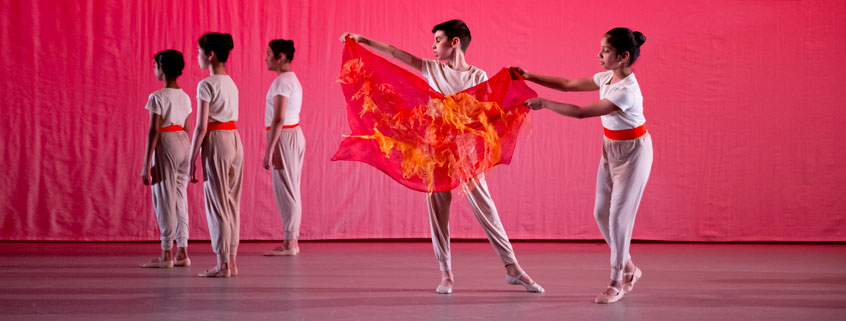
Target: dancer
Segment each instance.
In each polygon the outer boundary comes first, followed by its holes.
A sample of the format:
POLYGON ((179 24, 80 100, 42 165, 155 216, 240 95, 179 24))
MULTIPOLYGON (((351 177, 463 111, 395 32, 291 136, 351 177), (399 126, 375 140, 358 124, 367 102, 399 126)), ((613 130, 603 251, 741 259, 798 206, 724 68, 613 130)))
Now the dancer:
POLYGON ((601 39, 601 48, 598 56, 601 66, 608 71, 598 73, 591 77, 567 79, 530 73, 519 67, 511 68, 528 80, 550 88, 562 91, 600 91, 600 100, 583 107, 539 98, 528 99, 525 104, 533 110, 546 108, 562 115, 578 118, 584 118, 600 116, 605 134, 597 179, 594 215, 600 230, 611 251, 611 283, 595 300, 596 303, 611 303, 619 301, 625 294, 630 292, 642 274, 641 270, 633 264, 629 251, 632 231, 636 213, 651 170, 653 156, 651 136, 646 131, 643 110, 643 98, 637 81, 631 67, 640 55, 640 47, 646 40, 644 34, 625 28, 616 28, 607 32, 601 39))
MULTIPOLYGON (((403 63, 420 72, 433 88, 444 95, 452 95, 487 81, 487 74, 482 70, 466 62, 465 55, 471 39, 469 28, 460 20, 451 20, 435 26, 432 30, 434 37, 433 49, 436 60, 421 59, 395 47, 354 33, 343 33, 341 42, 348 38, 372 48, 403 63)), ((489 192, 483 175, 479 175, 460 185, 474 214, 482 226, 490 242, 505 266, 507 283, 523 285, 529 292, 544 292, 543 288, 533 280, 519 265, 505 231, 499 219, 497 210, 489 192)), ((426 194, 429 212, 431 233, 434 251, 441 270, 441 281, 435 291, 440 294, 453 293, 454 277, 451 265, 449 230, 448 226, 450 205, 452 197, 451 191, 426 194)))
POLYGON ((191 182, 196 182, 196 160, 201 148, 204 179, 205 208, 213 250, 217 255, 217 266, 198 275, 202 277, 230 277, 238 274, 236 260, 239 238, 240 204, 244 153, 241 139, 235 124, 238 118, 238 88, 227 73, 225 64, 234 45, 231 34, 207 33, 199 39, 198 63, 202 69, 209 69, 210 76, 200 81, 197 87, 198 111, 191 150, 190 167, 191 182))
POLYGON ((146 144, 142 180, 145 185, 151 185, 153 205, 161 235, 161 256, 153 260, 140 265, 145 268, 171 268, 175 266, 191 266, 187 250, 189 233, 186 190, 188 181, 189 141, 185 125, 192 110, 190 98, 178 85, 177 78, 181 75, 185 64, 183 56, 179 51, 165 50, 156 54, 154 60, 155 64, 154 71, 156 78, 164 83, 165 87, 150 94, 145 108, 149 111, 149 127, 146 144), (172 252, 174 239, 177 244, 175 261, 172 252))
POLYGON ((284 232, 284 241, 282 245, 264 254, 266 256, 291 256, 299 254, 298 239, 302 213, 301 192, 300 186, 305 147, 305 139, 299 124, 299 115, 302 103, 302 88, 296 74, 290 69, 295 50, 293 41, 278 39, 269 43, 265 60, 268 69, 276 72, 277 76, 272 83, 266 97, 265 122, 268 142, 262 167, 271 171, 274 195, 282 220, 284 232))

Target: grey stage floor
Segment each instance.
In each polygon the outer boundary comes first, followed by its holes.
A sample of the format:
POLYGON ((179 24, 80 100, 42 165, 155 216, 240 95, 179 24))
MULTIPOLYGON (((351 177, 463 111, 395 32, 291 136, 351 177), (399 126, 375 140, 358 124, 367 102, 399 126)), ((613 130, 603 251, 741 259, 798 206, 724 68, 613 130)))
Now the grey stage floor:
POLYGON ((504 271, 489 244, 482 242, 453 242, 453 266, 456 276, 455 292, 449 296, 433 293, 440 277, 429 242, 302 242, 300 257, 263 257, 259 254, 276 243, 242 242, 239 257, 240 276, 228 279, 205 279, 194 276, 215 263, 208 243, 190 243, 193 267, 161 270, 136 268, 137 264, 157 255, 157 243, 34 243, 0 242, 0 320, 698 320, 846 320, 846 244, 695 244, 633 243, 633 258, 645 273, 635 290, 616 305, 594 305, 593 298, 608 282, 608 249, 603 243, 514 243, 520 264, 548 291, 543 295, 524 292, 522 287, 504 284, 504 271))

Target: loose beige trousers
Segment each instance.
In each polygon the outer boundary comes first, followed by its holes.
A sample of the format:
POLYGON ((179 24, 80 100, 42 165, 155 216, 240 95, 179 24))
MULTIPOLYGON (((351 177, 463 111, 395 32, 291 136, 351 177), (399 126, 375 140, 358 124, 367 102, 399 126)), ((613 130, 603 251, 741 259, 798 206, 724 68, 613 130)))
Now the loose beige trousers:
POLYGON ((629 250, 636 213, 649 177, 653 158, 652 142, 650 134, 646 132, 643 136, 629 140, 612 140, 604 136, 602 154, 597 176, 596 197, 594 215, 600 231, 611 250, 611 280, 621 280, 625 264, 630 258, 629 250))
POLYGON ((203 143, 203 150, 202 155, 204 174, 204 189, 206 214, 213 251, 224 258, 224 263, 229 261, 229 257, 237 255, 239 239, 240 204, 243 173, 243 167, 244 153, 241 139, 237 130, 213 130, 208 132, 203 143))
MULTIPOLYGON (((272 169, 271 171, 274 195, 282 220, 285 241, 298 239, 302 216, 301 187, 301 176, 306 142, 301 129, 298 125, 294 128, 283 128, 278 141, 272 152, 271 159, 272 169)), ((270 132, 267 132, 267 139, 270 140, 270 132)))
POLYGON ((175 239, 178 247, 187 247, 189 233, 188 226, 187 197, 187 188, 190 157, 190 143, 186 131, 160 132, 158 143, 155 150, 151 172, 153 182, 151 186, 153 206, 155 210, 157 222, 161 233, 161 246, 163 250, 171 250, 175 239))
MULTIPOLYGON (((504 265, 515 264, 517 261, 505 231, 501 223, 494 203, 491 197, 483 175, 461 184, 462 188, 475 216, 481 225, 495 251, 500 257, 504 265)), ((433 246, 436 258, 440 266, 441 271, 451 270, 450 242, 449 229, 449 215, 452 191, 444 191, 426 195, 428 205, 433 246)))

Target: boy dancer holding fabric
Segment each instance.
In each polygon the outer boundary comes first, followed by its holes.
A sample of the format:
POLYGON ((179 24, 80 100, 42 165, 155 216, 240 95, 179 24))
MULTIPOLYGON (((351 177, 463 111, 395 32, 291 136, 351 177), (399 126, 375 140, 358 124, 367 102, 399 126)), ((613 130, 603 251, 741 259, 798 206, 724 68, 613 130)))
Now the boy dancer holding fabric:
MULTIPOLYGON (((452 20, 437 25, 433 28, 434 40, 432 47, 436 60, 422 59, 388 44, 373 40, 358 34, 344 33, 341 38, 341 42, 349 38, 395 59, 421 72, 432 88, 445 95, 455 94, 484 82, 488 80, 486 72, 466 62, 465 54, 471 38, 469 29, 462 20, 452 20)), ((461 186, 476 218, 482 226, 490 242, 506 267, 506 281, 510 284, 522 285, 530 292, 543 293, 544 289, 532 279, 519 265, 505 231, 499 219, 497 211, 489 192, 483 174, 464 182, 461 186)), ((427 198, 434 251, 442 273, 442 280, 436 289, 436 293, 445 294, 452 293, 454 281, 451 265, 449 230, 448 226, 450 205, 452 197, 451 190, 427 194, 427 198)))

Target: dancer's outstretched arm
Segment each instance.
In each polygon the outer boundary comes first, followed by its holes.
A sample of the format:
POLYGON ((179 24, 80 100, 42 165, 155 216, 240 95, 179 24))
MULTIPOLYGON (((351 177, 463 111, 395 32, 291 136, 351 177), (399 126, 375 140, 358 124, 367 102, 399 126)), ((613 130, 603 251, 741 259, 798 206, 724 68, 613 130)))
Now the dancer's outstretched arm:
POLYGON ((588 77, 572 79, 567 79, 559 77, 541 75, 528 72, 524 68, 518 67, 510 67, 511 71, 521 75, 527 80, 549 88, 561 91, 595 91, 600 89, 594 82, 593 77, 588 77))
POLYGON ((405 64, 418 71, 422 69, 422 59, 411 54, 403 50, 397 48, 392 45, 371 39, 361 35, 352 33, 344 33, 340 39, 342 42, 349 38, 357 42, 372 48, 379 52, 391 57, 405 64))
POLYGON ((536 110, 546 108, 562 115, 581 119, 584 118, 595 117, 605 115, 620 110, 619 107, 607 99, 603 99, 592 103, 584 107, 571 104, 558 102, 543 98, 538 97, 527 100, 524 104, 533 110, 536 110))

